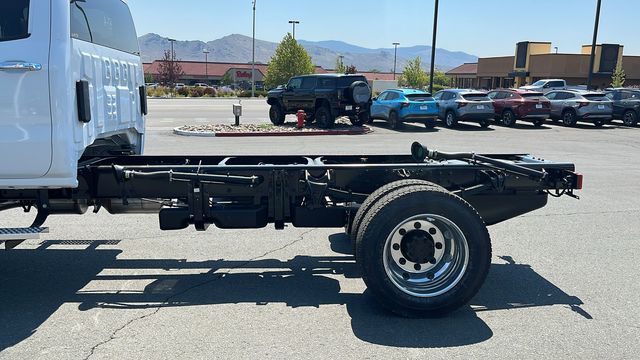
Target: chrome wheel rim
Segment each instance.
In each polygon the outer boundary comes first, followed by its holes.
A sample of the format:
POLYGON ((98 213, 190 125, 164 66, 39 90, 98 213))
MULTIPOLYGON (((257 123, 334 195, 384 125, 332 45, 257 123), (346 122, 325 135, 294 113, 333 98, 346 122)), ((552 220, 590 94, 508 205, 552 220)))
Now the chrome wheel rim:
POLYGON ((466 271, 469 259, 469 251, 467 239, 457 225, 446 217, 430 214, 423 214, 408 219, 396 226, 386 239, 383 257, 385 272, 390 281, 400 290, 409 295, 423 298, 439 296, 449 291, 459 283, 466 271))
POLYGON ((446 119, 446 123, 448 127, 449 125, 449 127, 453 125, 453 118, 452 114, 447 114, 446 119))

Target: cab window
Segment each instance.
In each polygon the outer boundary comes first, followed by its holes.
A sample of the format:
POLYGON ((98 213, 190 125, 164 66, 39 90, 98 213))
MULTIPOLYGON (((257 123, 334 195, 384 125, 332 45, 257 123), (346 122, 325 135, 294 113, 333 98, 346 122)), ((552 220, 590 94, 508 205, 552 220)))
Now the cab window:
POLYGON ((287 87, 287 88, 291 90, 295 90, 300 88, 302 84, 302 78, 294 78, 292 79, 291 79, 287 87))
POLYGON ((134 24, 128 7, 122 0, 70 0, 71 28, 71 37, 80 40, 85 41, 129 53, 139 55, 139 48, 134 24))
POLYGON ((8 41, 26 38, 29 36, 28 28, 29 12, 29 0, 13 0, 9 1, 5 0, 0 2, 0 41, 8 41))

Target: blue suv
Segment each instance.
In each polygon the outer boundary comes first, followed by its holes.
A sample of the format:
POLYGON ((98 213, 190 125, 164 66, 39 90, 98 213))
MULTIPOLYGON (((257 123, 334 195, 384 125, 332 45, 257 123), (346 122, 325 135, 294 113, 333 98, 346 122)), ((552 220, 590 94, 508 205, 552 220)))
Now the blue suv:
POLYGON ((391 89, 383 92, 372 102, 370 114, 372 119, 381 119, 386 120, 391 128, 397 129, 403 121, 416 121, 423 122, 427 128, 433 128, 439 113, 438 103, 433 99, 430 93, 420 90, 408 89, 391 89))

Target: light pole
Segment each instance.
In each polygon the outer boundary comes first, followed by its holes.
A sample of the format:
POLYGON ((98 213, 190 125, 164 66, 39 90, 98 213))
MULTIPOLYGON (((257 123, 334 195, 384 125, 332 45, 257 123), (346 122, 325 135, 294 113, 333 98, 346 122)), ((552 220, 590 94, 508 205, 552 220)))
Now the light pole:
POLYGON ((556 54, 558 54, 558 47, 554 47, 555 53, 556 54))
POLYGON ((293 28, 293 32, 292 33, 294 41, 295 39, 295 28, 297 24, 300 24, 300 21, 295 20, 291 20, 290 19, 289 24, 292 24, 293 28))
POLYGON ((253 10, 253 26, 252 47, 252 73, 251 77, 252 85, 252 97, 255 97, 255 42, 256 20, 256 0, 252 0, 253 10))
POLYGON ((171 56, 170 65, 171 63, 169 74, 169 82, 171 85, 171 91, 173 94, 174 85, 173 80, 174 82, 174 58, 175 60, 174 45, 175 39, 169 38, 170 39, 166 39, 170 42, 171 46, 171 56))
POLYGON ((211 52, 207 49, 204 49, 203 52, 205 56, 205 82, 208 86, 208 54, 211 52))
POLYGON ((397 49, 400 44, 401 43, 395 42, 391 45, 394 45, 394 58, 393 75, 393 80, 396 80, 396 74, 397 56, 397 49))
POLYGON ((433 93, 433 84, 435 65, 436 44, 437 34, 438 13, 439 5, 439 0, 435 0, 434 18, 433 27, 432 50, 431 57, 430 72, 429 93, 433 93))
POLYGON ((591 90, 592 86, 593 74, 593 69, 595 61, 595 55, 597 39, 599 25, 601 5, 601 0, 597 0, 596 16, 595 19, 594 30, 591 51, 590 56, 590 60, 587 85, 587 89, 591 90))
POLYGON ((344 65, 343 58, 344 60, 344 55, 340 55, 338 56, 340 60, 340 69, 344 71, 344 65))

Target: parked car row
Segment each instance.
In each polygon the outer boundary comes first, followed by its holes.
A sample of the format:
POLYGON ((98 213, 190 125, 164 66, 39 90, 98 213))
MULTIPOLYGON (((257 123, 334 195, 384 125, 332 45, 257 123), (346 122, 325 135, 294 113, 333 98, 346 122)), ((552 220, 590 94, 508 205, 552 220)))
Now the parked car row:
POLYGON ((609 89, 605 92, 590 91, 577 89, 552 90, 546 93, 522 89, 499 89, 488 92, 463 89, 448 89, 437 92, 433 97, 428 93, 420 90, 406 89, 394 89, 385 91, 372 101, 370 118, 387 120, 391 128, 396 129, 404 121, 420 121, 430 128, 436 125, 436 119, 441 119, 446 127, 455 127, 459 121, 476 122, 482 127, 489 127, 492 120, 504 126, 511 127, 519 121, 527 121, 538 127, 543 125, 547 119, 561 123, 566 126, 574 126, 579 122, 588 122, 600 127, 614 119, 620 119, 627 126, 637 126, 640 116, 640 89, 609 89))

